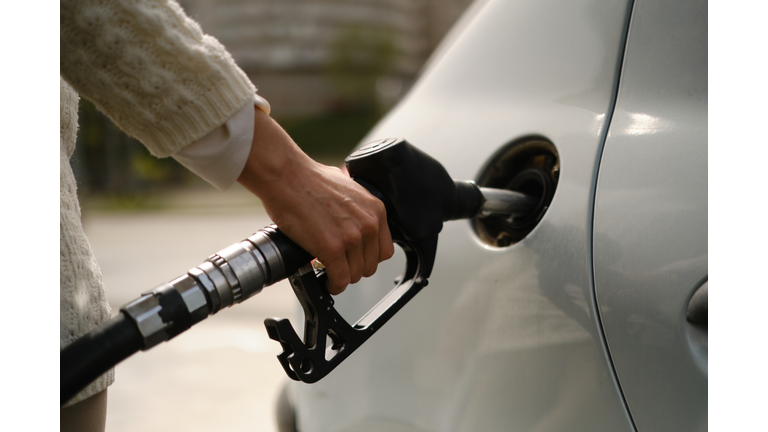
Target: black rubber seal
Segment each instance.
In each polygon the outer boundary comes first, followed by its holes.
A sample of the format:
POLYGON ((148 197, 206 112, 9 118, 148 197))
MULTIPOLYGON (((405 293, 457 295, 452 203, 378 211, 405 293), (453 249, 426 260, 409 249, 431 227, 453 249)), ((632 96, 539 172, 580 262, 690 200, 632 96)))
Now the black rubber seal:
POLYGON ((280 252, 285 268, 285 275, 290 275, 294 273, 300 268, 314 259, 314 257, 291 240, 277 228, 273 233, 269 233, 268 235, 280 252))
POLYGON ((708 325, 708 281, 702 284, 693 295, 689 303, 686 316, 688 322, 694 325, 702 326, 706 328, 708 325))
POLYGON ((513 229, 530 231, 536 225, 543 215, 552 199, 554 192, 554 188, 551 180, 547 174, 542 170, 537 168, 531 168, 520 173, 511 180, 505 189, 522 193, 539 199, 535 208, 527 214, 520 218, 516 218, 511 221, 503 221, 506 225, 513 229))
POLYGON ((471 181, 454 181, 456 188, 456 194, 454 200, 453 213, 448 220, 454 220, 469 219, 478 215, 483 204, 484 200, 482 193, 477 185, 471 181))
POLYGON ((158 297, 158 301, 162 309, 159 314, 163 322, 170 325, 166 330, 169 340, 188 329, 192 326, 192 318, 180 293, 171 284, 164 284, 164 285, 152 291, 152 294, 158 297))

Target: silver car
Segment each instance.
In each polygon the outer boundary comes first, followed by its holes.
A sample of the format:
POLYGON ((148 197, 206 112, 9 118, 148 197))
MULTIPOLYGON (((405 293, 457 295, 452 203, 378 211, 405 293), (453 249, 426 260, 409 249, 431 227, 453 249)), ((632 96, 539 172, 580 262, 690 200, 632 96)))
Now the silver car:
MULTIPOLYGON (((282 418, 295 416, 298 431, 678 431, 707 430, 707 281, 708 277, 707 190, 707 2, 694 1, 539 0, 535 1, 488 0, 474 3, 443 42, 408 95, 370 133, 363 142, 390 137, 403 137, 441 162, 455 179, 473 179, 482 185, 521 190, 548 202, 542 213, 527 221, 488 218, 446 224, 439 238, 437 257, 429 286, 328 377, 316 384, 290 383, 281 408, 282 418)), ((382 267, 376 277, 361 282, 337 298, 338 309, 351 323, 390 290, 403 259, 382 267)))

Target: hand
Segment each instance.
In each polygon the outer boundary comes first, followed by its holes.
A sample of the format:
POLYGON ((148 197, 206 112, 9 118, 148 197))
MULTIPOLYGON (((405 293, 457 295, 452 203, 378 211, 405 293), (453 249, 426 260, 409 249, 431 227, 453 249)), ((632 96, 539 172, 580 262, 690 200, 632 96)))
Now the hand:
POLYGON ((391 257, 394 249, 386 219, 384 204, 338 169, 317 163, 306 155, 277 123, 257 108, 255 117, 254 138, 248 161, 238 181, 260 198, 269 216, 286 235, 324 264, 328 277, 328 291, 332 294, 342 293, 348 284, 357 282, 363 277, 369 277, 375 273, 378 263, 391 257))

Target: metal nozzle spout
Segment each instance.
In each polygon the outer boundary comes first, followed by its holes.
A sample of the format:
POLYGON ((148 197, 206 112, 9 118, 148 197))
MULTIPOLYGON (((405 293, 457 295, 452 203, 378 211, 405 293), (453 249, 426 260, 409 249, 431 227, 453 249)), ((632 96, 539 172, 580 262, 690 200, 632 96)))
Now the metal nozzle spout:
POLYGON ((508 216, 512 215, 521 216, 528 214, 536 208, 540 199, 518 192, 502 189, 479 187, 480 190, 485 200, 478 215, 480 217, 485 217, 494 215, 499 216, 508 216))

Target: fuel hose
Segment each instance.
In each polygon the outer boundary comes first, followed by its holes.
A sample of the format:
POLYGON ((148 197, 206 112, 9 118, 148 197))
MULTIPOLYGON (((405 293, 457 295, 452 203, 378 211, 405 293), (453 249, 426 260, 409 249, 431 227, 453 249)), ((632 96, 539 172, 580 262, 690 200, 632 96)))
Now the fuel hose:
POLYGON ((119 314, 66 347, 60 353, 60 402, 62 406, 91 382, 122 361, 140 350, 147 350, 162 342, 169 340, 211 315, 254 296, 264 288, 285 278, 314 258, 289 239, 272 224, 260 230, 252 236, 210 256, 206 261, 179 277, 154 289, 122 307, 119 314))
MULTIPOLYGON (((185 274, 159 286, 121 308, 119 314, 61 350, 60 355, 60 402, 62 406, 95 379, 139 350, 147 350, 176 336, 207 317, 256 295, 264 288, 293 275, 314 258, 289 239, 273 224, 260 230, 253 235, 214 254, 201 264, 188 270, 185 274)), ((385 203, 391 233, 400 235, 396 242, 419 258, 418 272, 425 279, 418 286, 425 286, 434 262, 438 235, 444 221, 496 215, 523 214, 535 211, 538 200, 518 192, 478 187, 474 182, 453 180, 438 162, 402 139, 389 139, 373 143, 351 155, 346 160, 351 176, 385 203)))

